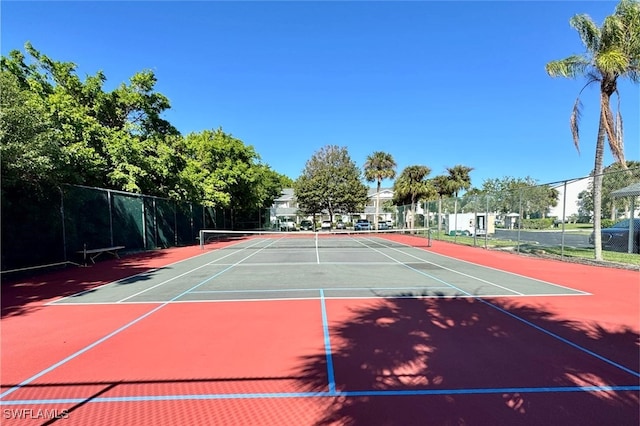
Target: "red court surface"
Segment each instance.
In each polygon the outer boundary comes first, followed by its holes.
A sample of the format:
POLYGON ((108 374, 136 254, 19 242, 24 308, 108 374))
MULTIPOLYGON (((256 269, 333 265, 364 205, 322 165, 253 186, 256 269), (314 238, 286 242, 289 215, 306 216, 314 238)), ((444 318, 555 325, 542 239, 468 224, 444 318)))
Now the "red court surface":
POLYGON ((429 250, 586 291, 592 295, 549 297, 415 299, 313 300, 82 305, 44 305, 58 295, 69 295, 150 268, 156 268, 200 253, 194 248, 174 249, 44 276, 18 286, 3 286, 2 351, 2 424, 117 425, 248 425, 511 425, 516 424, 543 425, 636 425, 640 423, 640 354, 637 343, 640 332, 640 276, 639 272, 559 262, 436 242, 429 250))

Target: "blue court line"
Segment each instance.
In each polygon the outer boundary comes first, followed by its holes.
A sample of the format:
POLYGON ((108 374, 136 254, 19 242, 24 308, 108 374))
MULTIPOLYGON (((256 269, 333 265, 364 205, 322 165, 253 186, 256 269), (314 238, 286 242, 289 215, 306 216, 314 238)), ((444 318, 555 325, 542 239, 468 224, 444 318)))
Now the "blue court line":
POLYGON ((0 394, 0 399, 5 397, 58 367, 72 360, 91 349, 123 331, 166 306, 171 302, 175 301, 192 290, 200 286, 213 279, 232 268, 237 264, 253 256, 273 243, 273 242, 252 253, 236 263, 219 272, 171 299, 165 302, 146 313, 138 317, 114 331, 85 347, 68 356, 62 360, 43 370, 0 394))
MULTIPOLYGON (((477 300, 488 306, 493 308, 501 312, 554 338, 602 361, 637 377, 640 377, 640 373, 630 369, 616 362, 587 349, 533 323, 477 296, 464 291, 455 286, 424 272, 407 265, 404 266, 418 273, 448 285, 472 298, 477 300)), ((403 263, 382 252, 361 242, 361 244, 376 251, 385 256, 401 264, 403 263)))
POLYGON ((151 310, 96 341, 47 368, 0 394, 1 399, 42 376, 50 372, 60 366, 68 362, 98 345, 133 325, 164 307, 167 303, 165 303, 151 310))
POLYGON ((327 372, 328 378, 329 394, 336 395, 336 389, 334 371, 332 359, 332 353, 330 341, 330 336, 327 317, 324 292, 321 288, 320 291, 320 296, 322 315, 322 320, 324 339, 326 360, 327 364, 327 372))
POLYGON ((469 395, 519 393, 557 393, 580 392, 640 391, 640 386, 635 385, 621 386, 573 386, 551 387, 519 387, 497 388, 447 389, 390 390, 310 392, 254 393, 206 394, 150 395, 116 397, 78 398, 50 399, 17 400, 0 401, 0 406, 55 404, 100 403, 127 402, 171 401, 182 400, 219 400, 242 399, 268 399, 301 398, 369 397, 427 396, 442 395, 469 395))
POLYGON ((534 328, 537 330, 557 339, 564 343, 569 345, 574 348, 578 349, 602 361, 620 369, 636 377, 640 378, 640 373, 630 369, 605 357, 598 354, 556 334, 541 327, 504 309, 486 301, 478 298, 478 300, 501 312, 534 328))

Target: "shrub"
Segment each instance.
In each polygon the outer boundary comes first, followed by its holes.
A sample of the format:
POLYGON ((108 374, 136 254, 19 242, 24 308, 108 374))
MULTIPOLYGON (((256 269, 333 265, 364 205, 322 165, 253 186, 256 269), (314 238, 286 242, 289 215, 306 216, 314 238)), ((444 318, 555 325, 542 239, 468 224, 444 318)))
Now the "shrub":
POLYGON ((553 218, 545 218, 541 219, 522 219, 522 227, 525 229, 547 229, 552 227, 554 220, 553 218))
POLYGON ((601 228, 607 228, 613 226, 616 222, 616 221, 609 219, 602 219, 601 222, 601 228))

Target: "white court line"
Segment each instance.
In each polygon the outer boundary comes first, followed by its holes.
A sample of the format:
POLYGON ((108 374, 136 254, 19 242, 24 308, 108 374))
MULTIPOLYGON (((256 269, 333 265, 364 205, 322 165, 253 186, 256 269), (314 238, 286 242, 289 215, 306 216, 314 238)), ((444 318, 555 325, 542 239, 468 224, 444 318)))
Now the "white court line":
MULTIPOLYGON (((450 259, 456 261, 465 263, 484 268, 511 275, 516 276, 549 285, 577 292, 586 295, 593 295, 590 293, 586 292, 569 287, 539 279, 508 271, 476 263, 430 251, 423 251, 426 253, 432 254, 450 259)), ((373 243, 381 245, 385 248, 394 250, 423 262, 431 264, 475 279, 482 280, 482 279, 474 277, 452 269, 445 267, 441 265, 416 256, 394 247, 386 246, 383 244, 374 240, 369 240, 373 243)), ((505 288, 499 285, 491 283, 487 281, 487 283, 512 291, 511 289, 505 288)), ((416 249, 410 245, 401 243, 399 243, 411 249, 416 249)))
MULTIPOLYGON (((182 277, 202 268, 216 264, 218 261, 241 252, 242 250, 250 248, 258 244, 264 240, 259 240, 256 242, 248 246, 232 252, 226 255, 212 261, 206 264, 199 266, 177 276, 171 278, 153 286, 133 294, 120 300, 116 303, 120 303, 144 293, 148 291, 170 282, 174 280, 182 277)), ((229 265, 230 267, 237 266, 237 263, 229 265)), ((250 257, 256 253, 253 253, 250 257)), ((258 253, 258 251, 255 252, 258 253)))
MULTIPOLYGON (((230 266, 217 273, 196 285, 181 293, 169 300, 164 302, 147 312, 128 322, 122 326, 90 344, 84 347, 70 355, 30 377, 0 394, 0 399, 22 388, 37 379, 45 375, 72 360, 102 343, 148 317, 169 304, 169 303, 178 299, 184 295, 231 269, 234 266, 230 266)), ((268 244, 261 249, 254 252, 237 262, 238 264, 256 254, 273 243, 268 244)))
MULTIPOLYGON (((263 267, 268 266, 273 266, 277 267, 282 266, 297 266, 306 265, 306 266, 319 264, 319 262, 274 262, 270 263, 260 262, 253 263, 250 262, 237 266, 242 267, 252 267, 259 266, 263 267)), ((343 265, 366 266, 374 265, 383 266, 398 266, 397 262, 343 262, 337 261, 327 262, 325 261, 320 264, 325 265, 343 265)), ((225 264, 217 264, 220 265, 227 265, 225 264)))
POLYGON ((366 290, 364 291, 385 290, 421 290, 444 289, 451 289, 450 285, 445 287, 374 287, 376 288, 368 287, 341 287, 319 288, 293 288, 277 289, 235 290, 211 290, 193 291, 189 293, 251 293, 258 292, 263 293, 293 291, 302 291, 319 292, 320 290, 327 291, 351 291, 355 290, 359 291, 366 290))
MULTIPOLYGON (((591 296, 587 294, 540 293, 536 294, 509 295, 499 294, 475 295, 462 294, 448 295, 421 295, 399 296, 328 296, 325 294, 324 300, 366 300, 389 299, 506 299, 536 297, 578 297, 591 296)), ((101 305, 152 305, 186 303, 199 303, 258 302, 308 300, 319 300, 320 296, 311 296, 309 297, 284 297, 262 298, 240 298, 228 299, 176 300, 168 301, 164 300, 146 301, 112 302, 78 302, 58 304, 52 306, 101 305)), ((192 291, 187 294, 191 294, 202 293, 197 291, 192 291)), ((331 289, 324 289, 324 291, 331 291, 331 289)))
MULTIPOLYGON (((425 276, 439 281, 449 285, 453 288, 464 293, 469 294, 468 292, 453 285, 444 280, 414 268, 399 260, 379 250, 374 247, 368 246, 363 242, 357 241, 361 244, 375 251, 405 267, 425 276)), ((498 285, 483 279, 453 270, 419 258, 408 254, 391 247, 386 247, 383 245, 383 248, 391 248, 401 253, 406 254, 427 263, 430 263, 443 269, 451 271, 467 277, 501 288, 504 290, 509 291, 518 295, 522 295, 524 294, 503 286, 498 285)), ((383 244, 378 243, 374 240, 366 239, 365 240, 375 244, 383 244)))
MULTIPOLYGON (((104 287, 124 281, 128 280, 135 277, 147 274, 175 265, 193 260, 203 256, 210 255, 215 252, 211 251, 207 252, 171 263, 157 268, 151 268, 145 271, 119 279, 118 280, 103 284, 97 287, 95 287, 76 293, 66 296, 58 298, 44 304, 44 306, 53 305, 57 302, 69 298, 81 296, 82 294, 94 291, 104 287)), ((239 242, 224 247, 232 247, 235 245, 241 244, 243 242, 239 242)), ((216 260, 224 259, 224 257, 221 258, 216 260)))

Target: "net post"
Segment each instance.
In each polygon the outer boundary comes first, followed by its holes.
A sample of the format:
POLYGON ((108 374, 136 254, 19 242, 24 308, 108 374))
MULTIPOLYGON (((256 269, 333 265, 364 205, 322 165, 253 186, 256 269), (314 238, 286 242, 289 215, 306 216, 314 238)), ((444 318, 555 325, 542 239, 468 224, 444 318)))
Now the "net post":
POLYGON ((200 249, 203 250, 204 250, 204 230, 200 229, 202 230, 199 230, 199 237, 200 249))

